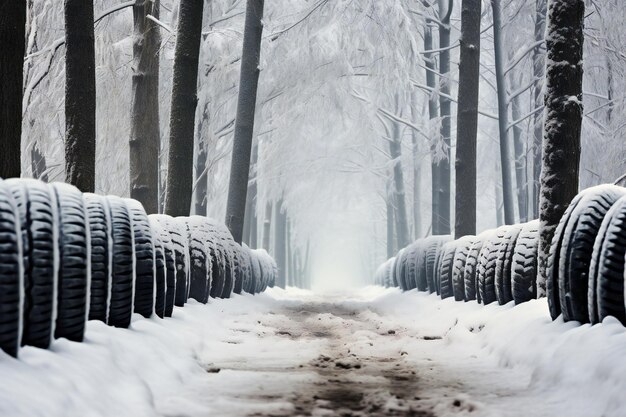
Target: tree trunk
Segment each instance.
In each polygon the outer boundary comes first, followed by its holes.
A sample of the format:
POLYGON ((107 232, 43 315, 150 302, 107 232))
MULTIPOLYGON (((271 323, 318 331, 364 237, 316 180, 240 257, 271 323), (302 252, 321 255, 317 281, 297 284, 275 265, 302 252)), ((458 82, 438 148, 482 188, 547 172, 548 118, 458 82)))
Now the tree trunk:
POLYGON ((204 0, 181 0, 179 8, 179 20, 178 24, 173 73, 172 99, 170 119, 170 132, 165 209, 166 213, 173 216, 189 216, 192 197, 195 113, 197 104, 197 87, 199 52, 201 36, 203 8, 204 0))
POLYGON ((439 98, 440 105, 441 125, 441 139, 443 142, 444 158, 438 161, 437 166, 439 187, 437 188, 438 210, 437 214, 438 228, 438 234, 449 235, 451 230, 450 221, 451 189, 451 101, 446 97, 450 95, 450 80, 449 76, 450 64, 450 52, 448 48, 450 45, 450 18, 453 6, 453 0, 439 0, 439 16, 442 24, 439 28, 439 48, 442 49, 439 56, 440 76, 440 88, 441 94, 439 98))
POLYGON ((502 38, 501 7, 500 0, 491 0, 493 16, 493 27, 495 66, 498 102, 498 114, 499 136, 502 178, 502 194, 504 209, 504 216, 505 224, 509 225, 515 222, 514 202, 512 176, 510 145, 508 139, 508 112, 506 82, 504 72, 504 50, 502 44, 502 38))
POLYGON ((481 0, 463 0, 461 14, 461 25, 459 77, 457 124, 457 141, 455 163, 455 191, 455 237, 458 238, 463 236, 476 234, 476 170, 477 134, 479 87, 480 44, 481 0))
POLYGON ((386 219, 387 241, 386 239, 387 247, 387 258, 389 259, 395 255, 395 224, 394 213, 393 194, 391 191, 391 186, 389 181, 387 187, 386 210, 386 219))
MULTIPOLYGON (((532 189, 531 193, 532 197, 532 218, 536 219, 539 218, 539 190, 542 154, 543 124, 543 112, 537 112, 533 117, 533 174, 532 189)), ((539 108, 543 103, 544 94, 543 90, 545 71, 545 44, 541 44, 534 48, 532 59, 534 83, 533 88, 534 108, 539 108)), ((547 7, 547 0, 536 0, 535 24, 534 35, 536 41, 545 39, 545 34, 547 7)))
POLYGON ((502 196, 502 189, 500 181, 501 179, 501 168, 499 162, 496 162, 495 173, 496 171, 496 177, 494 178, 495 200, 496 219, 496 223, 497 227, 504 225, 504 218, 502 196))
MULTIPOLYGON (((412 149, 413 171, 413 227, 414 239, 419 239, 421 236, 421 163, 419 153, 418 137, 417 139, 418 132, 412 129, 412 149)), ((417 98, 415 93, 413 93, 411 102, 412 121, 417 124, 419 121, 419 115, 417 109, 417 98)))
POLYGON ((247 0, 243 45, 241 63, 239 91, 235 127, 226 215, 226 224, 236 242, 241 243, 245 211, 254 123, 259 72, 259 63, 262 33, 262 21, 264 0, 247 0))
POLYGON ((196 174, 195 201, 195 208, 194 210, 196 215, 207 216, 207 193, 208 185, 206 169, 207 167, 207 151, 205 142, 199 137, 198 144, 198 150, 196 158, 196 174))
POLYGON ((549 7, 549 18, 547 40, 547 65, 546 70, 545 119, 540 197, 540 218, 539 271, 538 294, 545 294, 545 278, 551 241, 555 230, 566 208, 578 192, 581 126, 583 111, 582 98, 584 23, 584 0, 551 0, 549 7))
POLYGON ((3 48, 0 57, 0 178, 21 177, 21 145, 22 123, 23 72, 25 48, 26 0, 0 0, 0 44, 3 48))
POLYGON ((148 214, 158 213, 158 176, 160 141, 159 118, 159 72, 160 28, 154 21, 147 18, 149 14, 159 19, 159 0, 138 0, 133 7, 134 27, 133 52, 134 63, 133 67, 132 90, 131 130, 129 146, 130 152, 130 196, 142 203, 148 214))
POLYGON ((396 235, 398 248, 405 248, 409 243, 409 232, 403 174, 401 156, 401 146, 400 128, 398 122, 393 122, 393 138, 389 143, 390 153, 393 163, 393 189, 395 205, 396 235))
POLYGON ((274 252, 274 256, 278 269, 278 275, 276 278, 276 286, 280 288, 286 288, 286 276, 287 272, 286 270, 287 266, 286 257, 286 219, 287 217, 282 206, 282 202, 280 199, 277 203, 275 213, 275 227, 274 252))
MULTIPOLYGON (((519 124, 512 127, 513 133, 515 164, 517 197, 520 222, 528 222, 528 192, 527 188, 526 157, 526 151, 522 135, 522 130, 519 124)), ((519 96, 515 96, 511 102, 512 120, 519 120, 522 116, 520 106, 519 96)), ((517 86, 513 84, 511 89, 515 91, 517 86)))
POLYGON ((256 210, 257 188, 256 173, 258 157, 258 144, 252 147, 250 174, 249 177, 250 178, 247 191, 245 215, 243 234, 244 239, 250 248, 257 248, 257 230, 258 224, 256 210))
POLYGON ((66 127, 65 150, 65 164, 66 182, 70 183, 83 192, 94 192, 95 188, 96 115, 96 89, 94 35, 94 19, 93 0, 65 0, 65 8, 66 62, 65 75, 66 79, 65 96, 65 111, 66 127))
POLYGON ((263 247, 266 251, 270 252, 270 248, 271 238, 270 240, 271 232, 272 205, 271 203, 267 203, 266 207, 265 218, 263 226, 263 247))

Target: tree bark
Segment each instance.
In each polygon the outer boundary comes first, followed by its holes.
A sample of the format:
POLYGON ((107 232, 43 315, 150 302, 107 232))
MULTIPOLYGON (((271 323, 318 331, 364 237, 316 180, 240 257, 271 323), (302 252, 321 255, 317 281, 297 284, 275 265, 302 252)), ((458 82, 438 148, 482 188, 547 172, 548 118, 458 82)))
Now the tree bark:
POLYGON ((197 87, 199 52, 201 36, 203 8, 204 0, 180 0, 179 17, 174 63, 171 112, 170 119, 170 132, 165 209, 166 213, 173 216, 189 216, 192 196, 194 131, 197 100, 197 87))
POLYGON ((547 53, 545 106, 545 118, 540 197, 540 218, 539 271, 538 294, 545 294, 545 278, 551 241, 555 230, 565 210, 578 191, 581 125, 583 112, 582 97, 584 25, 585 0, 551 0, 549 4, 549 15, 548 32, 546 37, 547 53))
POLYGON ((457 123, 457 141, 455 163, 455 190, 455 237, 458 238, 463 236, 476 234, 476 164, 479 85, 481 0, 463 0, 461 14, 461 26, 459 76, 457 123))
POLYGON ((25 44, 26 0, 0 0, 0 44, 3 48, 0 57, 0 178, 21 177, 21 144, 22 122, 23 70, 24 62, 25 44))
MULTIPOLYGON (((413 210, 413 227, 414 239, 419 239, 421 235, 421 163, 419 155, 418 132, 412 129, 412 149, 413 171, 413 202, 412 206, 413 210)), ((412 120, 414 123, 418 123, 419 115, 417 109, 417 100, 416 93, 413 93, 411 103, 412 120)))
MULTIPOLYGON (((532 200, 532 217, 535 219, 539 218, 539 192, 542 152, 543 128, 543 112, 537 112, 533 117, 533 163, 532 200)), ((532 59, 534 83, 533 88, 534 108, 538 108, 543 105, 544 91, 543 91, 545 71, 545 44, 541 44, 534 48, 532 59)), ((535 41, 537 41, 545 39, 546 18, 547 10, 547 0, 536 0, 535 25, 535 41)))
MULTIPOLYGON (((526 151, 522 135, 522 130, 519 124, 512 127, 513 133, 514 152, 515 160, 516 184, 518 207, 520 222, 528 222, 528 190, 527 186, 526 157, 526 151)), ((519 96, 515 96, 511 102, 511 112, 513 120, 518 120, 522 116, 520 106, 519 96)), ((517 86, 512 82, 512 88, 515 92, 517 86)))
POLYGON ((254 121, 259 73, 259 63, 262 33, 262 23, 264 0, 247 0, 243 45, 241 63, 239 90, 231 166, 226 215, 225 222, 236 242, 241 243, 242 238, 250 165, 250 160, 254 125, 254 121))
POLYGON ((249 178, 250 178, 247 190, 244 227, 243 234, 244 239, 250 248, 256 248, 258 243, 257 233, 258 235, 258 223, 256 211, 257 189, 256 173, 258 157, 258 144, 255 144, 252 149, 250 173, 249 178))
POLYGON ((498 102, 498 115, 499 135, 502 181, 502 194, 504 209, 504 218, 505 224, 509 225, 515 223, 515 217, 512 174, 510 145, 508 138, 508 112, 506 82, 504 72, 504 50, 502 44, 502 38, 501 7, 500 0, 491 0, 493 16, 493 27, 495 66, 498 102))
POLYGON ((409 232, 404 183, 401 155, 401 140, 399 123, 393 122, 393 138, 389 143, 390 153, 393 163, 393 190, 395 205, 396 235, 398 248, 405 248, 409 243, 409 232))
POLYGON ((66 80, 65 95, 65 113, 66 127, 65 150, 65 166, 66 182, 76 186, 81 192, 95 192, 96 116, 96 91, 93 0, 65 0, 64 12, 65 16, 66 54, 66 62, 65 75, 66 80))
POLYGON ((449 77, 450 63, 450 53, 449 49, 450 41, 450 18, 453 7, 453 0, 439 0, 439 15, 441 22, 439 29, 439 48, 442 49, 439 56, 440 88, 441 94, 439 98, 440 105, 441 125, 441 139, 443 142, 444 154, 444 158, 439 160, 437 164, 439 187, 437 191, 438 207, 437 217, 438 225, 438 231, 436 234, 446 235, 450 234, 451 228, 450 222, 451 190, 451 101, 446 97, 450 95, 450 81, 449 77))
POLYGON ((142 203, 148 214, 158 213, 158 177, 160 140, 159 117, 159 71, 160 29, 154 21, 147 18, 148 14, 159 19, 159 0, 138 0, 133 7, 134 30, 133 49, 134 63, 133 67, 132 90, 131 131, 129 144, 130 156, 130 197, 142 203))
POLYGON ((271 237, 271 228, 272 208, 272 204, 267 202, 266 206, 265 219, 263 225, 263 247, 266 251, 270 252, 271 237))
POLYGON ((275 227, 274 252, 274 256, 278 269, 278 275, 276 278, 276 286, 280 288, 286 288, 287 261, 286 256, 286 223, 287 217, 282 204, 282 200, 279 200, 276 205, 275 216, 275 227))
POLYGON ((390 180, 387 185, 386 212, 386 221, 387 241, 386 239, 387 247, 387 258, 389 259, 394 256, 396 252, 395 247, 395 226, 393 196, 391 189, 390 180))

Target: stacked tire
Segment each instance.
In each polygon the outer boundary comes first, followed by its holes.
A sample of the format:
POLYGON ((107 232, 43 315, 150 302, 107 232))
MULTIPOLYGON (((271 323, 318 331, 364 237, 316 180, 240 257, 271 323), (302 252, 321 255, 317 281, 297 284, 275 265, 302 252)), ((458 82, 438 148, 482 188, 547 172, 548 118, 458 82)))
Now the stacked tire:
POLYGON ((79 342, 83 340, 87 320, 98 320, 116 327, 129 328, 133 313, 147 318, 154 314, 161 318, 171 316, 175 305, 183 307, 190 297, 201 303, 207 303, 210 296, 228 298, 234 292, 258 293, 273 285, 276 274, 276 263, 265 251, 253 250, 235 243, 227 229, 213 220, 202 217, 176 218, 160 215, 148 216, 139 202, 118 197, 83 194, 73 186, 59 183, 50 184, 28 179, 0 180, 0 349, 16 357, 21 345, 47 348, 55 337, 79 342))

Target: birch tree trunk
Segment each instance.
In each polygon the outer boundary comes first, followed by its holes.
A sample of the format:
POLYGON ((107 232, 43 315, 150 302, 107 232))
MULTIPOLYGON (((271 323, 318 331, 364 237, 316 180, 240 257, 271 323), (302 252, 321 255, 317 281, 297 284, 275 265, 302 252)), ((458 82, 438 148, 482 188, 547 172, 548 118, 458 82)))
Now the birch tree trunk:
POLYGON ((480 47, 481 0, 463 0, 461 12, 461 26, 459 76, 457 123, 457 142, 455 162, 455 180, 456 184, 455 201, 455 237, 458 238, 463 236, 476 234, 476 162, 479 85, 480 47))
POLYGON ((95 192, 96 114, 96 89, 95 66, 94 33, 94 19, 93 0, 65 0, 64 11, 65 16, 66 60, 65 77, 66 81, 65 92, 65 113, 66 127, 65 150, 65 166, 66 182, 70 183, 83 192, 95 192))
POLYGON ((259 63, 262 33, 262 23, 264 0, 247 0, 241 65, 239 90, 231 166, 226 215, 225 222, 236 242, 241 244, 250 166, 250 160, 254 125, 254 121, 259 73, 259 63))
MULTIPOLYGON (((419 154, 418 133, 413 128, 411 131, 412 137, 412 150, 413 172, 413 202, 412 206, 413 210, 413 231, 415 240, 421 238, 421 163, 419 154)), ((417 98, 415 93, 413 93, 411 99, 411 103, 412 121, 417 124, 418 123, 419 115, 417 109, 417 98)))
POLYGON ((451 102, 447 97, 450 95, 450 80, 449 76, 450 64, 450 19, 453 7, 453 0, 439 0, 439 15, 441 22, 439 29, 439 47, 441 50, 439 57, 440 87, 441 94, 439 98, 440 105, 441 125, 441 139, 443 142, 444 154, 444 158, 439 160, 437 166, 439 187, 436 189, 438 204, 437 214, 438 232, 434 234, 449 235, 451 230, 450 219, 451 191, 451 102))
POLYGON ((174 216, 189 216, 192 197, 195 113, 197 104, 197 87, 199 52, 201 36, 203 8, 204 0, 181 0, 180 3, 173 73, 172 99, 170 119, 170 133, 165 208, 165 213, 174 216))
POLYGON ((21 144, 22 122, 23 70, 24 62, 25 44, 26 0, 0 0, 0 44, 3 48, 0 57, 0 178, 21 177, 21 144))
POLYGON ((546 38, 547 52, 545 107, 545 118, 540 197, 540 225, 538 294, 545 294, 545 281, 548 257, 553 234, 566 208, 578 192, 580 149, 580 139, 583 110, 582 97, 584 25, 585 0, 551 0, 549 4, 549 15, 548 30, 546 38))
POLYGON ((158 177, 160 140, 159 117, 159 71, 160 29, 154 21, 147 18, 148 14, 159 19, 159 0, 138 0, 133 7, 134 28, 133 53, 134 61, 132 83, 132 93, 131 128, 129 147, 130 151, 130 197, 142 203, 148 214, 158 213, 158 177))
MULTIPOLYGON (((512 126, 513 134, 514 151, 515 161, 516 184, 518 207, 520 222, 528 222, 528 191, 527 184, 526 161, 526 151, 522 135, 522 130, 519 125, 512 126)), ((511 114, 513 120, 518 120, 522 116, 520 106, 519 96, 515 96, 511 101, 511 114)), ((514 92, 517 88, 516 83, 512 83, 512 89, 514 92)))
MULTIPOLYGON (((532 189, 531 193, 532 197, 532 218, 536 219, 539 218, 539 190, 542 154, 543 126, 543 112, 537 112, 533 117, 533 160, 532 189)), ((545 43, 535 47, 532 57, 534 83, 533 88, 534 108, 539 108, 543 103, 544 94, 545 58, 546 51, 545 43)), ((545 39, 545 35, 547 8, 547 0, 536 0, 535 23, 534 35, 536 41, 545 39)))
POLYGON ((256 170, 258 158, 258 144, 254 144, 252 149, 250 173, 249 178, 250 178, 247 190, 243 238, 250 248, 257 248, 257 232, 258 224, 256 212, 257 187, 256 176, 256 170))
POLYGON ((506 82, 504 72, 504 50, 502 44, 502 36, 501 7, 500 0, 491 0, 493 17, 494 54, 498 102, 498 115, 499 135, 502 181, 502 193, 504 212, 504 218, 505 224, 509 225, 515 223, 515 217, 512 174, 510 145, 508 138, 508 112, 506 82))

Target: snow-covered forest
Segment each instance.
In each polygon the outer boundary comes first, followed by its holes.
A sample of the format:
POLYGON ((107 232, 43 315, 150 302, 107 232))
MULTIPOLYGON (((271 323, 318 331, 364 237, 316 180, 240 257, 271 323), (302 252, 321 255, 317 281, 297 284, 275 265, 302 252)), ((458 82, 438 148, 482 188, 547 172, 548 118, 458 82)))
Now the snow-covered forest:
POLYGON ((626 409, 622 397, 626 316, 626 100, 626 9, 617 0, 0 0, 0 387, 0 415, 227 415, 240 416, 397 415, 442 416, 455 415, 622 416, 626 409), (28 402, 26 384, 46 392, 38 401, 28 402))

